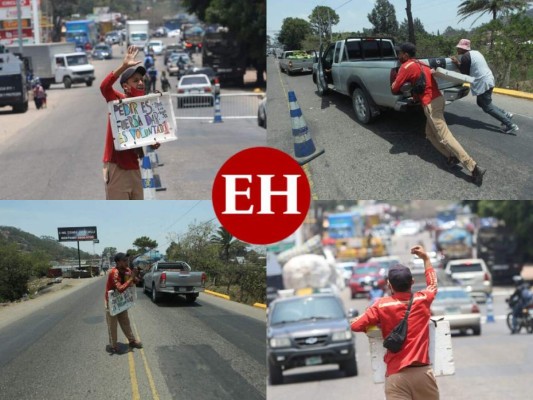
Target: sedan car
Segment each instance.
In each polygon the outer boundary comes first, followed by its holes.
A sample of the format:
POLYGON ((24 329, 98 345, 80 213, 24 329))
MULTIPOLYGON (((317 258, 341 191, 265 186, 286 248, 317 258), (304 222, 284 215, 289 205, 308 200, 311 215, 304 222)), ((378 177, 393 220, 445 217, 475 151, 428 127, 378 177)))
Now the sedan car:
POLYGON ((460 330, 462 333, 466 333, 467 329, 472 329, 474 335, 481 335, 481 317, 480 310, 476 302, 463 287, 455 286, 452 287, 439 287, 436 297, 431 306, 431 314, 435 317, 441 317, 450 322, 450 329, 455 330, 460 330))
POLYGON ((364 263, 356 266, 349 282, 351 293, 351 298, 353 299, 362 294, 364 297, 368 297, 374 281, 378 282, 378 286, 382 289, 384 289, 386 281, 380 274, 380 265, 377 263, 364 263))
POLYGON ((113 56, 111 47, 106 44, 100 43, 96 45, 95 44, 92 54, 93 59, 112 59, 113 56))
POLYGON ((187 69, 191 62, 189 56, 185 53, 172 53, 169 57, 166 64, 167 72, 169 76, 176 75, 180 78, 183 73, 183 70, 187 69), (183 68, 180 68, 180 58, 182 59, 181 63, 184 65, 183 68))
POLYGON ((150 40, 146 45, 144 49, 144 54, 148 53, 150 49, 152 50, 154 55, 162 55, 165 48, 165 46, 161 40, 150 40))
POLYGON ((179 29, 174 29, 176 30, 171 30, 167 32, 167 37, 171 38, 173 37, 177 37, 178 39, 181 35, 181 30, 179 29))
POLYGON ((261 101, 259 104, 258 109, 258 124, 260 127, 267 128, 267 117, 266 119, 267 113, 267 102, 266 95, 261 101))
POLYGON ((208 76, 204 74, 199 74, 195 75, 185 75, 181 77, 178 83, 177 90, 178 95, 177 106, 179 108, 190 106, 194 107, 197 106, 213 106, 214 102, 213 90, 208 76))
POLYGON ((105 42, 110 45, 117 44, 119 44, 121 40, 121 36, 120 32, 116 31, 109 31, 105 36, 105 42))

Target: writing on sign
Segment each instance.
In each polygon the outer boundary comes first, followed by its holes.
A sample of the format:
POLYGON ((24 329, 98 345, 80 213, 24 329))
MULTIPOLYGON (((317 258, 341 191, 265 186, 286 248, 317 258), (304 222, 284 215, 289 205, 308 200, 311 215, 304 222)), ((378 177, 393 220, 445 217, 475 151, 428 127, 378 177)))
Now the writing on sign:
POLYGON ((114 146, 116 150, 124 150, 175 140, 177 139, 177 129, 176 122, 173 111, 171 97, 167 92, 163 94, 154 94, 138 97, 112 101, 108 103, 108 107, 114 142, 114 146))
POLYGON ((134 305, 136 293, 134 287, 130 287, 120 294, 118 291, 112 290, 108 291, 108 304, 110 315, 113 316, 118 314, 130 308, 134 305))

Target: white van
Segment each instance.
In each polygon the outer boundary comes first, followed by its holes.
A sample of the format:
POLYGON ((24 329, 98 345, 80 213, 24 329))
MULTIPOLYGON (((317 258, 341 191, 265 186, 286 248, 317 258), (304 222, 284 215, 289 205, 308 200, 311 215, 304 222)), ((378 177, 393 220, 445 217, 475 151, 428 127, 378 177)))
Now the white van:
POLYGON ((492 293, 492 277, 490 272, 483 259, 458 259, 449 261, 446 266, 445 269, 446 274, 452 278, 457 284, 463 287, 475 297, 485 298, 492 293))

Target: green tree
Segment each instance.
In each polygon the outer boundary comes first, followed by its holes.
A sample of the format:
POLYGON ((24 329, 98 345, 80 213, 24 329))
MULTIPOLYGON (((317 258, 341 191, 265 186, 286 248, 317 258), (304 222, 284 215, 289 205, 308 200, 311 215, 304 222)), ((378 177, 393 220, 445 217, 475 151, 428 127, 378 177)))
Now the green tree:
POLYGON ((333 26, 338 24, 340 19, 339 15, 331 8, 327 6, 316 6, 308 17, 312 33, 314 34, 322 40, 328 41, 331 36, 333 26))
POLYGON ((210 241, 215 244, 220 248, 224 261, 228 262, 230 255, 230 251, 234 242, 234 238, 232 234, 225 229, 225 228, 221 226, 217 229, 217 233, 211 236, 210 241))
POLYGON ((17 300, 27 293, 27 283, 32 274, 32 267, 28 256, 22 253, 15 244, 0 246, 0 302, 17 300))
POLYGON ((283 45, 285 50, 298 50, 302 49, 302 43, 306 36, 311 33, 311 29, 310 25, 307 21, 300 18, 296 18, 288 17, 283 20, 282 26, 277 38, 278 42, 283 45))
POLYGON ((393 5, 387 0, 377 0, 374 7, 367 17, 370 22, 374 27, 373 31, 375 35, 376 34, 390 36, 395 36, 398 30, 398 22, 396 18, 395 9, 393 5))
POLYGON ((426 36, 428 34, 426 31, 422 22, 419 18, 414 18, 414 33, 415 41, 412 41, 413 39, 409 37, 409 33, 408 20, 406 19, 401 23, 398 30, 397 37, 399 42, 404 42, 408 41, 416 44, 416 37, 426 36))
POLYGON ((209 23, 216 23, 227 27, 230 31, 234 33, 241 42, 251 63, 254 65, 257 71, 257 84, 264 85, 264 73, 266 69, 266 0, 184 0, 183 3, 189 11, 196 14, 200 20, 209 23))
POLYGON ((158 247, 158 245, 157 241, 153 240, 146 236, 143 236, 138 238, 133 242, 133 246, 135 246, 138 250, 153 249, 158 247))
POLYGON ((486 14, 492 14, 492 20, 496 20, 498 16, 508 14, 513 11, 520 10, 525 11, 530 0, 464 0, 458 7, 457 15, 461 17, 459 21, 460 22, 470 17, 479 13, 480 15, 473 21, 476 22, 481 17, 486 14))

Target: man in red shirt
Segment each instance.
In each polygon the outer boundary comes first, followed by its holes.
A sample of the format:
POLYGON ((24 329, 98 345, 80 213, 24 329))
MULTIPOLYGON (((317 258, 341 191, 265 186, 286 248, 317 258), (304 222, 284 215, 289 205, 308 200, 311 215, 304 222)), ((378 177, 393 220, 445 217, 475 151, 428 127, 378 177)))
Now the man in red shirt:
POLYGON ((426 83, 424 92, 421 94, 413 94, 414 100, 419 100, 422 106, 427 119, 425 131, 427 138, 440 153, 447 157, 447 166, 452 167, 460 162, 472 175, 472 182, 478 185, 482 184, 483 176, 487 170, 481 168, 466 152, 453 135, 449 129, 444 118, 444 111, 445 101, 432 74, 432 70, 426 65, 414 59, 416 52, 416 47, 411 43, 405 43, 397 48, 398 54, 398 58, 401 63, 398 74, 391 87, 393 93, 397 94, 401 92, 401 88, 404 83, 411 83, 413 87, 421 73, 424 74, 426 83))
MULTIPOLYGON (((402 348, 399 352, 393 353, 387 350, 384 360, 387 365, 385 387, 386 400, 439 400, 439 392, 430 364, 428 351, 429 345, 429 328, 430 306, 435 297, 437 290, 437 283, 436 274, 431 264, 429 257, 422 246, 416 246, 411 249, 411 253, 416 255, 424 261, 427 289, 414 293, 411 309, 407 321, 407 336, 402 348)), ((360 316, 351 321, 351 330, 357 332, 364 332, 371 326, 380 325, 383 337, 387 337, 404 316, 411 296, 411 287, 413 280, 410 269, 402 265, 397 265, 390 268, 388 274, 388 285, 391 295, 380 298, 360 316)))
POLYGON ((130 287, 135 286, 136 280, 129 266, 129 257, 123 253, 117 253, 114 258, 116 265, 109 273, 106 285, 105 296, 106 317, 108 328, 110 343, 108 350, 111 353, 121 353, 117 343, 117 322, 119 323, 122 330, 129 342, 129 347, 142 348, 142 342, 136 340, 131 328, 128 312, 128 309, 114 316, 110 315, 108 304, 108 291, 115 290, 121 293, 130 287))
MULTIPOLYGON (((114 147, 109 115, 103 161, 104 165, 104 178, 106 185, 106 200, 144 200, 142 181, 138 159, 143 157, 142 148, 117 151, 114 147)), ((127 51, 122 64, 115 70, 106 76, 102 82, 100 88, 106 102, 131 97, 145 96, 145 91, 143 77, 146 73, 146 69, 141 65, 142 61, 136 61, 135 58, 139 50, 134 46, 130 46, 127 51), (113 84, 119 79, 125 94, 113 89, 113 84)), ((157 149, 160 144, 154 144, 152 148, 157 149)))

